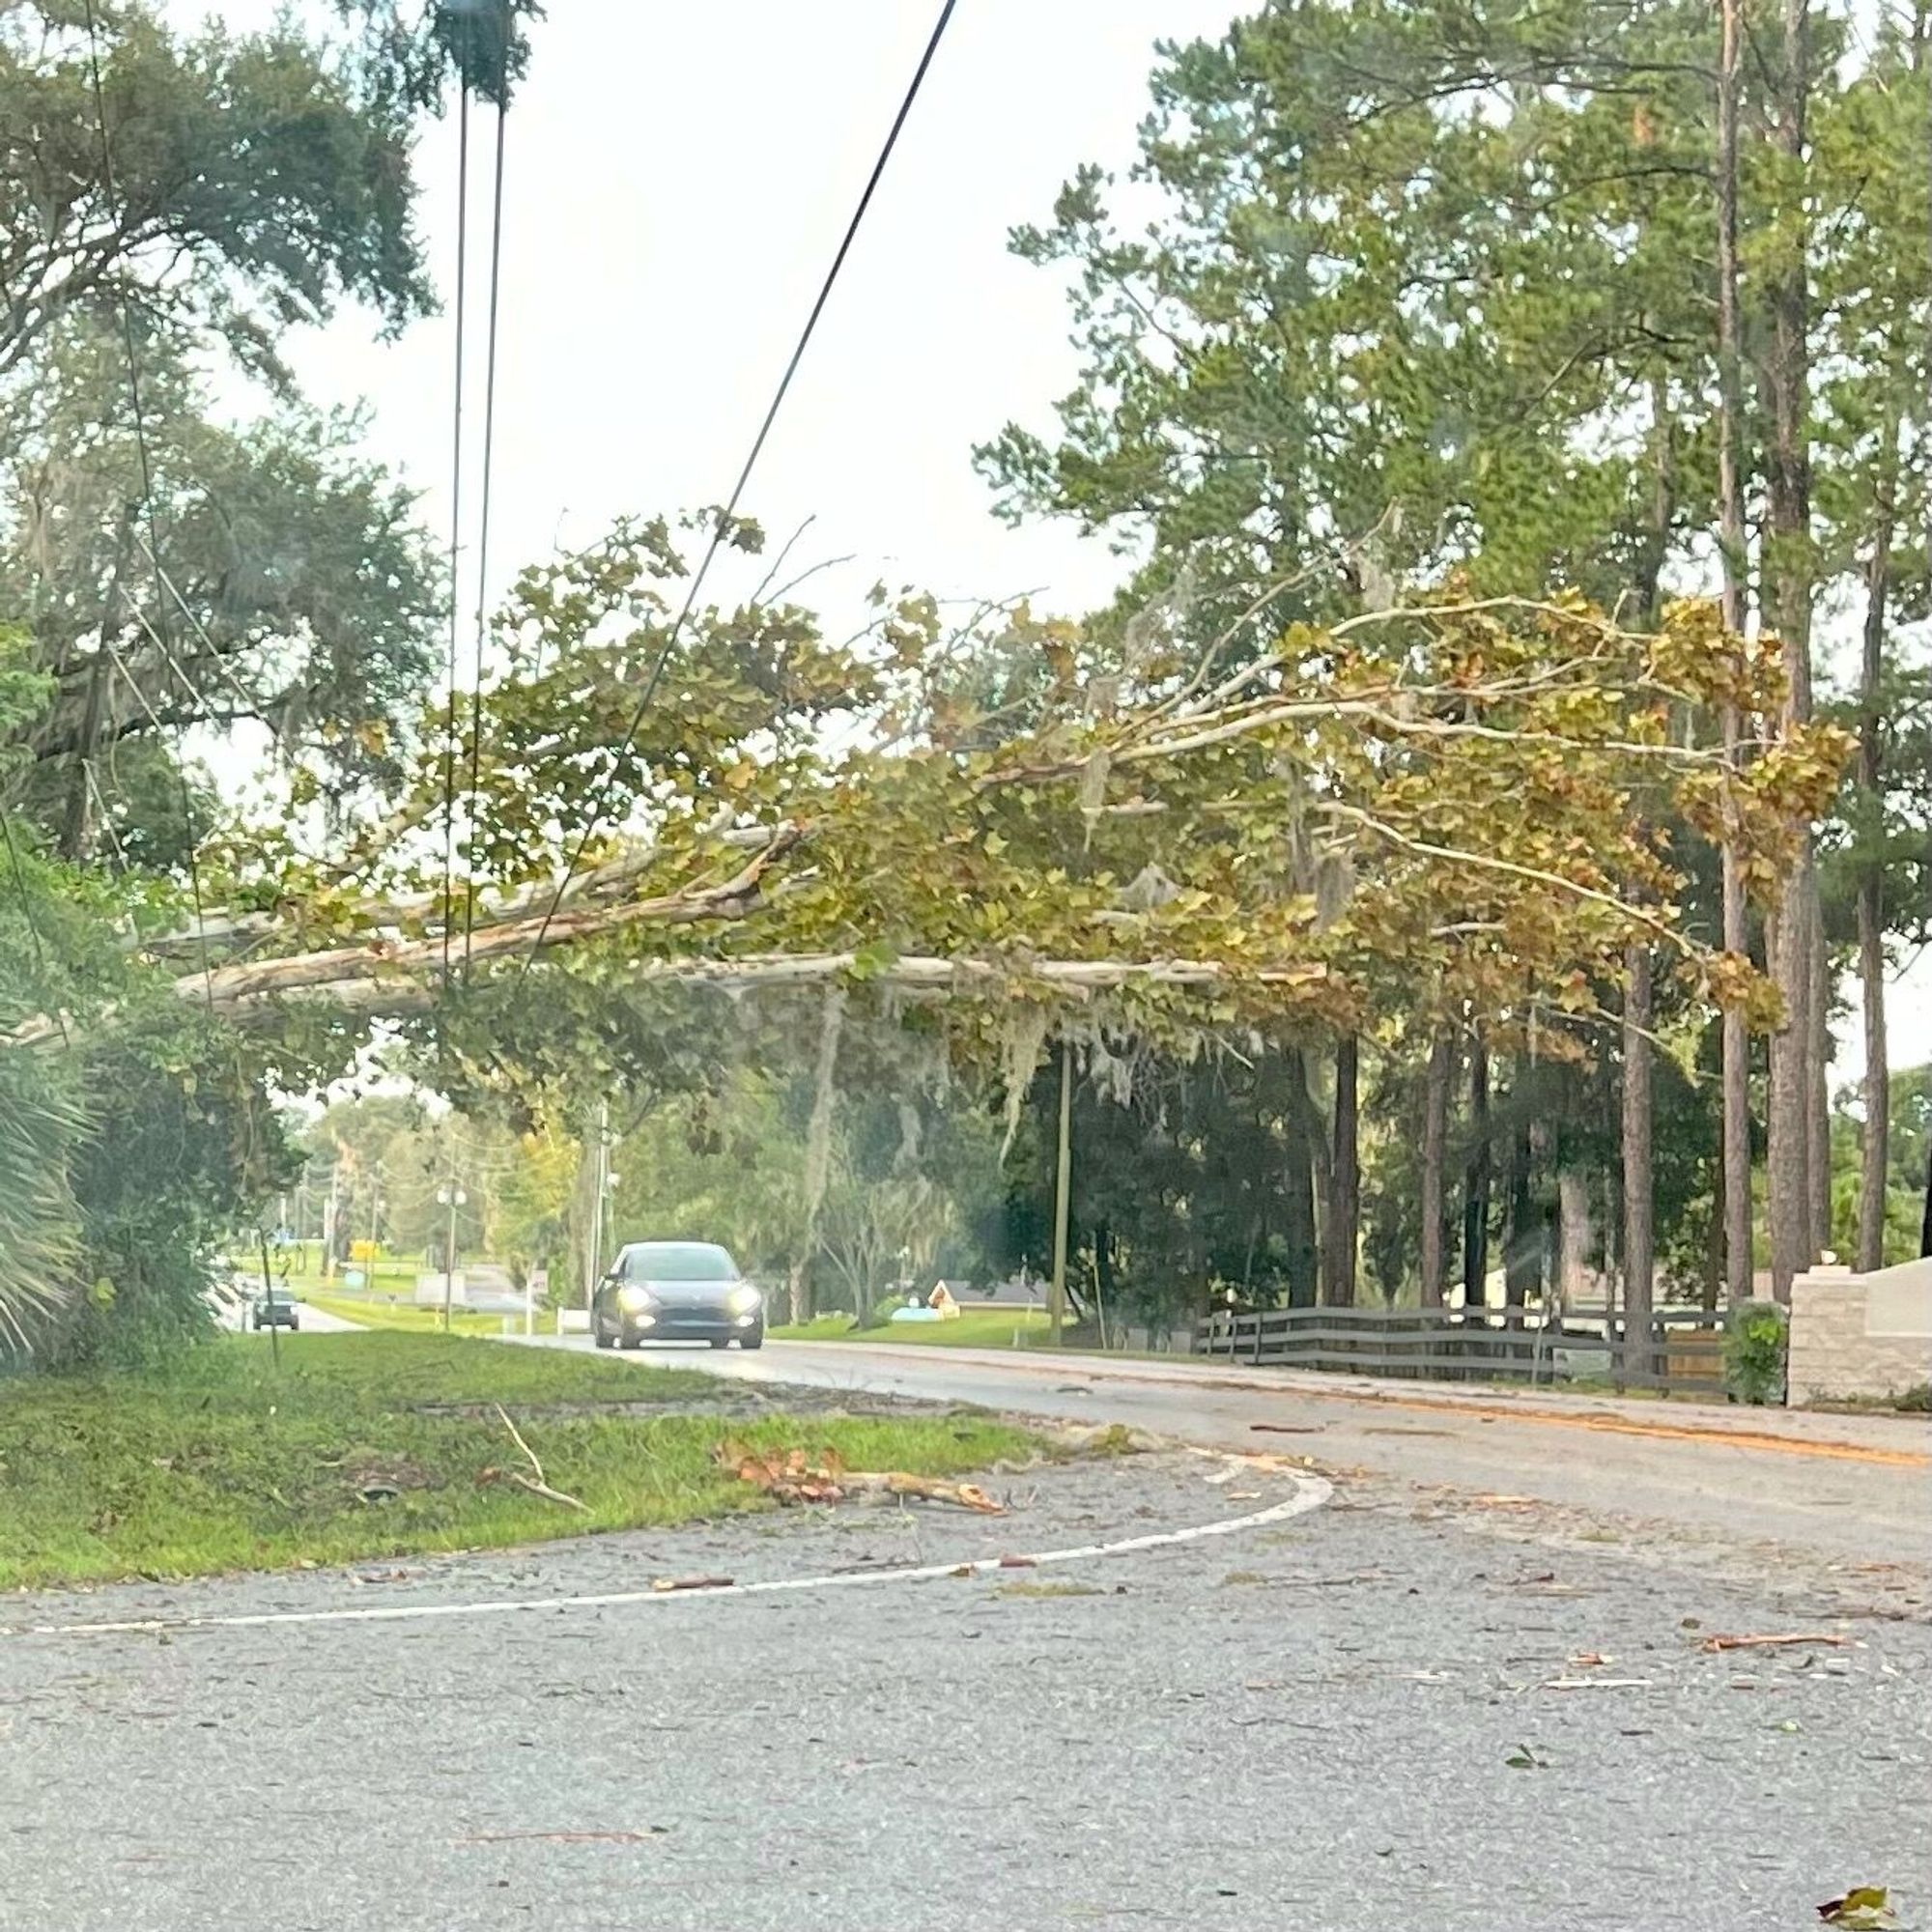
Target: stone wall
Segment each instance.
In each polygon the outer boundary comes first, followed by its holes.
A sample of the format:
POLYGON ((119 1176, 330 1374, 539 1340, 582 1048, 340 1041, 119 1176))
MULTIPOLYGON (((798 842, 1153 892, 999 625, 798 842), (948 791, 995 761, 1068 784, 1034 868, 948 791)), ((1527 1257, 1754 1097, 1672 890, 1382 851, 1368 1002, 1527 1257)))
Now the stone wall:
POLYGON ((1799 1276, 1792 1290, 1787 1384, 1793 1405, 1824 1400, 1887 1399, 1932 1380, 1932 1260, 1921 1260, 1863 1276, 1833 1268, 1799 1276))

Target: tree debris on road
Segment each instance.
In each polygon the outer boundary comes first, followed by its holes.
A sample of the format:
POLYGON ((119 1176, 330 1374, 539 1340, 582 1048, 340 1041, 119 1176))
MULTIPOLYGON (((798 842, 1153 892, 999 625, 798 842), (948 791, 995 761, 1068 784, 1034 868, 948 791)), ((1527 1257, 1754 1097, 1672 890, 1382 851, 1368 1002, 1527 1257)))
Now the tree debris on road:
POLYGON ((834 1450, 821 1450, 815 1463, 802 1450, 759 1453, 733 1438, 720 1442, 712 1453, 718 1464, 783 1504, 833 1503, 857 1494, 881 1494, 947 1504, 981 1514, 1004 1514, 1005 1506, 977 1485, 920 1476, 904 1471, 857 1471, 848 1469, 834 1450))
POLYGON ((1858 1932, 1889 1932, 1900 1923, 1889 1908, 1889 1889, 1881 1887, 1861 1887, 1850 1889, 1842 1896, 1825 1902, 1817 1908, 1820 1918, 1831 1924, 1853 1928, 1858 1932))
POLYGON ((1747 1649, 1808 1646, 1845 1647, 1850 1639, 1840 1634, 1816 1633, 1763 1634, 1714 1634, 1704 1640, 1701 1647, 1708 1654, 1747 1649))

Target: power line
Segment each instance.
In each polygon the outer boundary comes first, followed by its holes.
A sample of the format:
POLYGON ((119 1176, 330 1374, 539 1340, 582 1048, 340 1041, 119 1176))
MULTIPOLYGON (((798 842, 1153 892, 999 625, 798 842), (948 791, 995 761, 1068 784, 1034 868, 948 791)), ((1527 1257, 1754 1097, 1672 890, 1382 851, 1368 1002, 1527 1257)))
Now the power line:
POLYGON ((680 611, 656 658, 622 738, 594 795, 591 811, 519 971, 519 981, 526 976, 587 848, 600 826, 611 786, 649 709, 710 569, 731 526, 739 503, 919 94, 954 10, 957 0, 944 0, 933 29, 727 501, 719 514, 708 544, 680 611))
POLYGON ((480 798, 481 693, 486 639, 491 497, 493 477, 495 403, 497 376, 510 23, 506 0, 500 37, 491 235, 483 438, 478 530, 476 632, 470 712, 470 749, 469 785, 469 842, 467 850, 464 923, 464 977, 467 984, 469 973, 479 843, 476 824, 480 798))
POLYGON ((458 645, 460 623, 459 575, 463 464, 463 420, 467 301, 467 249, 469 194, 469 94, 467 76, 459 72, 459 142, 457 228, 449 558, 449 618, 446 656, 447 705, 443 769, 443 882, 441 933, 441 985, 446 997, 450 982, 454 891, 454 836, 458 718, 458 645))
MULTIPOLYGON (((147 548, 158 581, 162 578, 158 526, 154 497, 153 469, 148 444, 136 340, 125 291, 119 291, 117 300, 128 373, 132 420, 138 451, 142 509, 147 526, 147 548)), ((211 1013, 213 1002, 204 903, 198 866, 198 839, 185 766, 185 727, 177 731, 176 754, 204 989, 211 1013)), ((110 203, 119 201, 105 113, 99 59, 98 21, 94 0, 85 0, 85 24, 88 37, 91 90, 99 146, 103 185, 110 203)), ((157 582, 156 621, 163 655, 167 656, 167 596, 157 582)), ((91 748, 82 747, 83 758, 91 748)))

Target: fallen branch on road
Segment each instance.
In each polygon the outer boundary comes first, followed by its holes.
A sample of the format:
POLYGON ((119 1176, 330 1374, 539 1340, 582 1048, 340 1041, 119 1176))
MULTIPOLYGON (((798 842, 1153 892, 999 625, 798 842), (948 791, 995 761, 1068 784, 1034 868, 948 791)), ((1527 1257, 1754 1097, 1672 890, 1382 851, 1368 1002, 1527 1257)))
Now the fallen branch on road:
POLYGON ((1840 1634, 1815 1633, 1772 1634, 1715 1634, 1705 1639, 1700 1647, 1708 1654, 1747 1649, 1799 1646, 1814 1646, 1844 1647, 1850 1639, 1840 1634))
POLYGON ((759 1489, 781 1504, 833 1503, 857 1494, 882 1494, 947 1504, 981 1514, 1003 1514, 1005 1506, 975 1485, 924 1477, 902 1471, 872 1472, 848 1470, 835 1451, 823 1450, 815 1463, 800 1449, 761 1454, 734 1439, 725 1439, 713 1450, 714 1461, 740 1480, 759 1489))

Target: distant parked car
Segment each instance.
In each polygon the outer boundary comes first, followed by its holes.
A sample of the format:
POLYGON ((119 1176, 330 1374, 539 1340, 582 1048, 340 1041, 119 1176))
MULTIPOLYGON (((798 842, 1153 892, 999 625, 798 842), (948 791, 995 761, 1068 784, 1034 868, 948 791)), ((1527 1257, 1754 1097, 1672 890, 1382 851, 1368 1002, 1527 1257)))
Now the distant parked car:
POLYGON ((293 1331, 299 1330, 298 1305, 284 1292, 272 1291, 255 1299, 250 1316, 250 1326, 257 1330, 272 1327, 286 1327, 293 1331))
POLYGON ((722 1245, 695 1242, 641 1242, 625 1245, 594 1295, 591 1326, 597 1348, 638 1348, 655 1340, 702 1340, 721 1350, 735 1340, 744 1350, 760 1349, 764 1336, 763 1295, 758 1289, 744 1280, 733 1258, 722 1245))

